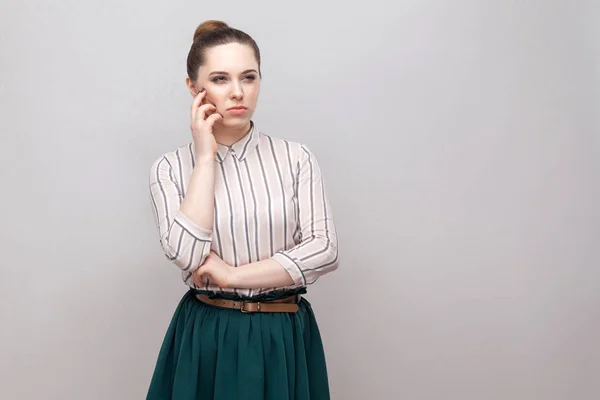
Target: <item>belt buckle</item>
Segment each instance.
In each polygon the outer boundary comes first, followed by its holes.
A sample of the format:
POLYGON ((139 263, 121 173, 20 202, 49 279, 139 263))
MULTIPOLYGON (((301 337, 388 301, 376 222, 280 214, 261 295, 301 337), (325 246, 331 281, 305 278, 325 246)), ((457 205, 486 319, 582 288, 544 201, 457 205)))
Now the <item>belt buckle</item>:
POLYGON ((261 304, 260 302, 256 302, 257 306, 257 310, 255 311, 250 311, 246 310, 244 306, 245 306, 246 303, 254 303, 252 302, 248 302, 244 301, 241 303, 240 310, 243 313, 247 313, 260 312, 261 310, 261 304))

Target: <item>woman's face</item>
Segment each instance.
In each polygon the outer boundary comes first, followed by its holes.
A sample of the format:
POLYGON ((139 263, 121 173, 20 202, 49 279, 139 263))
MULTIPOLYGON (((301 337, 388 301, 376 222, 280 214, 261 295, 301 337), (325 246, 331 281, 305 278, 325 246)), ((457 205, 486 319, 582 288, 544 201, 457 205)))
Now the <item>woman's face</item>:
POLYGON ((237 43, 231 43, 214 47, 207 50, 205 56, 205 64, 199 68, 199 74, 195 85, 195 94, 204 87, 206 91, 206 96, 203 103, 209 103, 216 106, 216 112, 222 115, 223 119, 217 123, 229 128, 240 129, 247 127, 256 108, 260 87, 259 67, 253 51, 251 47, 237 43))

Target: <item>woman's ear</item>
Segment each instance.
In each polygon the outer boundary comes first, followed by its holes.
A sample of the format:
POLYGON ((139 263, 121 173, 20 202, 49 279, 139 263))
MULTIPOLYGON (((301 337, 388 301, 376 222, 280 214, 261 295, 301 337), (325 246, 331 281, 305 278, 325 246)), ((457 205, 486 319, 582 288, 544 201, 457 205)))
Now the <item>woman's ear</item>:
POLYGON ((196 89, 195 85, 188 76, 186 79, 186 85, 192 97, 194 97, 198 94, 198 90, 196 89))

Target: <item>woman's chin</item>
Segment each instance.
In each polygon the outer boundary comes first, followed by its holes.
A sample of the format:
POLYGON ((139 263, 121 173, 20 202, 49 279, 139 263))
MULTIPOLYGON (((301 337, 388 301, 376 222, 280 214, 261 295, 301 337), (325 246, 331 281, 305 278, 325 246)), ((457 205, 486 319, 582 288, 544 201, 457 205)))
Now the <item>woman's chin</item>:
POLYGON ((251 119, 247 116, 242 117, 240 116, 225 116, 225 118, 224 118, 219 121, 221 125, 222 125, 227 128, 233 129, 238 128, 242 128, 246 127, 249 123, 251 119))

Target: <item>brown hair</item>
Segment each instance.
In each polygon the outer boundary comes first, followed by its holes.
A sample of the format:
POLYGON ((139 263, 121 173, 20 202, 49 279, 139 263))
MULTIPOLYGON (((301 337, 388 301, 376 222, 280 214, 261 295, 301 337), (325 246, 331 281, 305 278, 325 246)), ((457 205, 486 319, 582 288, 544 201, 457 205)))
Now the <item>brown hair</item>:
POLYGON ((243 31, 229 27, 225 22, 217 20, 208 20, 201 23, 196 29, 194 33, 193 40, 187 59, 187 72, 189 77, 192 81, 196 81, 199 67, 205 64, 205 53, 208 49, 218 45, 222 45, 232 43, 236 43, 248 45, 253 49, 259 68, 259 76, 260 74, 260 51, 254 39, 243 31))

